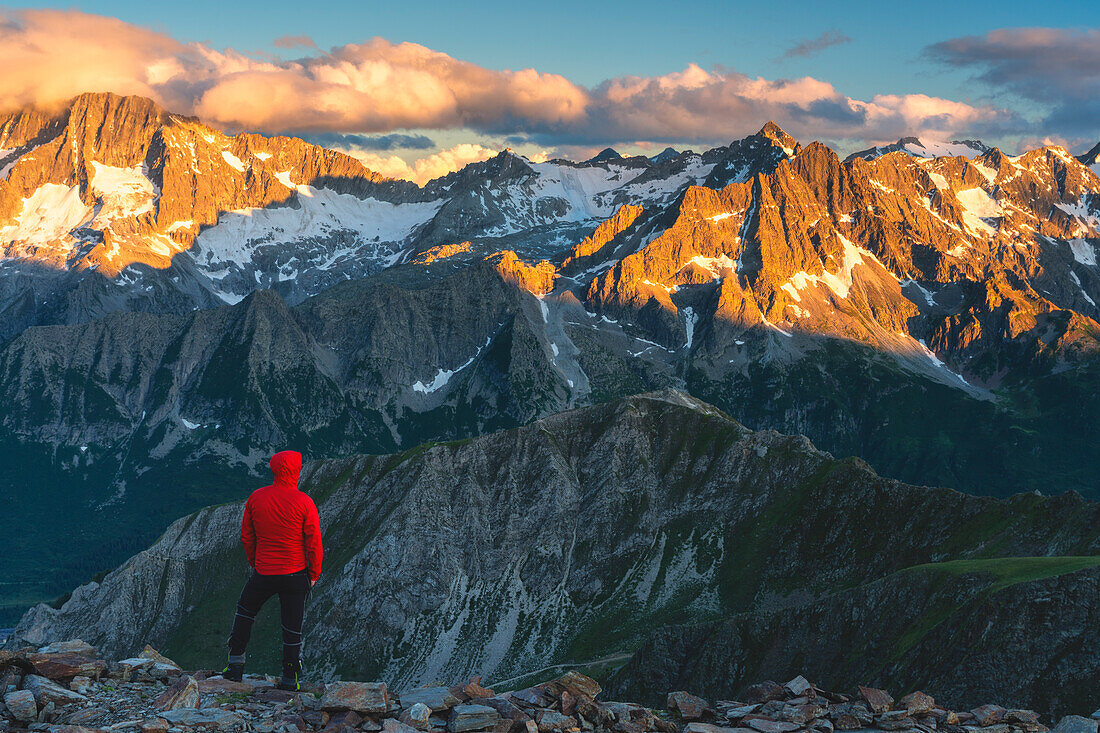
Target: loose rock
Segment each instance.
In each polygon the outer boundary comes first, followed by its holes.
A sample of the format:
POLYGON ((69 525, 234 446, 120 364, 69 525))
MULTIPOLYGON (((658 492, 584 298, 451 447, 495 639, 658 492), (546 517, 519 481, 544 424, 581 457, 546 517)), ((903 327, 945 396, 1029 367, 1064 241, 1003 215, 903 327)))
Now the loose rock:
POLYGON ((321 702, 321 709, 326 710, 354 710, 360 713, 385 713, 389 708, 389 700, 387 686, 383 683, 346 682, 342 681, 328 684, 321 702))
POLYGON ((178 679, 154 700, 154 706, 160 710, 173 710, 183 708, 198 708, 200 697, 200 691, 198 683, 190 676, 184 675, 178 679))
POLYGON ((17 721, 24 722, 32 722, 37 720, 38 712, 38 708, 33 693, 27 690, 21 690, 19 691, 9 692, 4 695, 4 703, 7 709, 17 721))

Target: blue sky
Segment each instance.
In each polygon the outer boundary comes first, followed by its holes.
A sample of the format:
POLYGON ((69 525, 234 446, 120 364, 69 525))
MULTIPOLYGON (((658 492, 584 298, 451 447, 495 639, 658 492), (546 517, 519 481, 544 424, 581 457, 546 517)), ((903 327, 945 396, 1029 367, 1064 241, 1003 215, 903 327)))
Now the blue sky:
MULTIPOLYGON (((609 143, 626 150, 722 143, 774 117, 801 139, 817 138, 846 150, 906 134, 979 136, 1008 147, 1057 141, 1079 152, 1100 137, 1100 126, 1092 123, 1100 80, 1100 33, 1095 2, 925 2, 906 9, 884 2, 655 2, 445 2, 215 2, 204 0, 170 4, 126 1, 6 4, 1 9, 70 9, 112 18, 159 35, 165 48, 177 42, 279 62, 299 75, 286 89, 313 85, 341 63, 363 68, 400 54, 392 45, 325 61, 331 49, 380 37, 393 44, 410 41, 468 65, 458 83, 499 85, 500 111, 482 114, 487 98, 458 90, 457 109, 435 115, 352 113, 339 118, 280 117, 262 109, 251 116, 225 109, 232 90, 219 88, 228 73, 184 48, 174 51, 183 72, 168 86, 150 88, 146 81, 120 82, 127 70, 108 69, 100 77, 115 80, 113 91, 144 93, 185 112, 194 112, 222 124, 266 132, 383 134, 396 133, 430 138, 432 147, 392 151, 407 161, 461 143, 580 154, 609 143), (582 101, 542 80, 535 102, 524 98, 531 91, 512 75, 483 76, 481 72, 532 69, 578 88, 582 101), (600 83, 625 77, 645 78, 624 105, 602 91, 600 83), (307 36, 320 48, 275 46, 274 40, 286 36, 307 36), (1023 31, 1007 41, 994 37, 1006 29, 1045 29, 1042 39, 1023 31), (183 78, 203 80, 182 97, 183 78), (1029 54, 1036 57, 1037 74, 1029 78, 1029 54), (790 54, 798 44, 809 44, 807 54, 790 54), (208 88, 222 91, 219 108, 208 88), (555 113, 541 114, 542 99, 555 113), (292 61, 306 57, 304 71, 292 61)), ((349 105, 392 104, 392 95, 355 88, 349 105)), ((10 67, 41 66, 41 59, 3 54, 0 59, 10 67)), ((35 79, 29 73, 22 94, 7 92, 9 99, 31 98, 35 79)), ((301 98, 305 107, 333 99, 314 90, 301 98)), ((129 44, 114 32, 103 32, 103 43, 129 44)), ((155 56, 158 41, 146 39, 143 54, 155 56)), ((443 87, 457 83, 444 69, 437 74, 443 87)), ((267 83, 255 72, 251 89, 267 83)))
POLYGON ((771 77, 810 75, 832 81, 845 94, 862 97, 881 92, 930 94, 951 97, 988 95, 988 90, 972 88, 965 72, 950 72, 920 57, 923 47, 955 36, 976 35, 995 28, 1040 26, 1059 28, 1083 27, 1100 20, 1095 2, 923 2, 902 10, 899 3, 850 0, 843 2, 718 2, 697 0, 613 2, 568 0, 529 2, 486 0, 476 3, 437 2, 257 2, 194 0, 182 3, 153 3, 135 0, 70 2, 5 3, 10 7, 76 8, 159 29, 182 40, 207 42, 217 47, 273 51, 271 42, 280 36, 308 34, 322 49, 381 36, 393 41, 412 41, 494 69, 531 67, 562 74, 587 86, 620 74, 656 75, 679 70, 691 61, 705 67, 723 65, 751 75, 771 77), (835 28, 853 40, 809 58, 775 61, 791 45, 835 28))

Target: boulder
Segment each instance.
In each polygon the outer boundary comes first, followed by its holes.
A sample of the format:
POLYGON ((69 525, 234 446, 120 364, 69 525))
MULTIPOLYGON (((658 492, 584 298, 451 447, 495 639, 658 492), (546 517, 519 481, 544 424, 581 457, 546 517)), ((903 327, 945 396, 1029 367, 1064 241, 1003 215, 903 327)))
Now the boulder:
POLYGON ((548 707, 553 703, 552 699, 542 686, 536 686, 517 691, 510 693, 510 697, 519 702, 532 707, 538 707, 543 708, 548 707))
POLYGON ((409 708, 418 703, 424 704, 434 712, 439 712, 448 710, 461 702, 459 698, 450 692, 448 688, 437 685, 433 685, 405 691, 400 694, 400 700, 402 707, 409 708))
POLYGON ((1067 715, 1061 719, 1053 729, 1053 733, 1097 733, 1098 727, 1098 723, 1096 720, 1076 715, 1067 715))
POLYGON ((932 711, 935 707, 935 700, 929 695, 921 691, 916 691, 902 697, 898 702, 899 709, 903 709, 911 716, 916 716, 923 715, 932 711))
POLYGON ((467 699, 480 698, 486 698, 495 696, 495 692, 491 689, 486 688, 481 685, 482 678, 479 674, 471 677, 463 687, 463 692, 467 697, 467 699))
POLYGON ((799 675, 785 684, 784 687, 792 694, 797 697, 802 696, 815 696, 813 685, 803 676, 799 675))
POLYGON ((198 684, 191 676, 185 675, 180 677, 159 695, 153 702, 154 707, 161 711, 185 708, 198 708, 200 699, 200 689, 198 684))
POLYGON ((859 686, 858 690, 862 699, 866 702, 867 706, 871 712, 878 714, 890 710, 894 700, 887 692, 881 689, 859 686))
POLYGON ((578 702, 595 699, 601 693, 601 687, 596 681, 576 671, 571 671, 543 685, 546 693, 555 698, 559 698, 563 692, 568 692, 575 697, 578 702))
POLYGON ((121 660, 117 664, 117 675, 121 681, 127 681, 132 680, 136 672, 152 667, 154 661, 150 659, 142 657, 133 657, 121 660))
POLYGON ((167 721, 161 718, 153 718, 142 722, 139 726, 140 733, 167 733, 169 725, 167 721))
POLYGON ((211 727, 221 730, 244 727, 244 720, 241 716, 234 712, 217 707, 199 709, 191 708, 183 708, 164 712, 161 717, 170 723, 176 725, 194 727, 200 726, 205 727, 211 727))
POLYGON ((828 718, 838 730, 856 730, 864 728, 870 725, 873 719, 871 712, 865 704, 857 702, 834 704, 827 713, 828 718))
POLYGON ((578 704, 577 709, 578 714, 585 720, 597 727, 602 728, 608 728, 615 720, 615 713, 605 705, 597 701, 588 701, 578 704))
POLYGON ((27 655, 27 659, 33 664, 40 675, 55 680, 67 680, 77 676, 97 678, 106 672, 107 664, 103 661, 72 653, 64 653, 48 654, 37 653, 27 655))
POLYGON ((38 709, 34 694, 28 690, 20 690, 4 694, 4 703, 11 715, 19 722, 28 723, 37 721, 38 709))
POLYGON ((745 705, 724 703, 719 703, 721 715, 731 721, 736 721, 756 712, 761 708, 760 704, 745 705))
POLYGON ((402 720, 415 729, 422 731, 426 731, 430 729, 430 718, 432 710, 429 706, 421 702, 416 702, 402 713, 402 720))
POLYGON ((526 723, 533 720, 530 715, 507 698, 502 696, 494 696, 494 697, 474 699, 473 703, 489 706, 496 710, 501 716, 502 721, 508 721, 507 731, 511 733, 526 733, 526 723))
POLYGON ((151 660, 155 663, 163 664, 176 669, 177 670, 181 670, 180 666, 170 659, 164 656, 147 644, 141 653, 139 653, 138 657, 151 660))
POLYGON ((677 691, 668 694, 665 707, 670 711, 677 711, 685 721, 696 721, 701 720, 708 715, 713 713, 708 702, 704 699, 683 691, 677 691))
POLYGON ((786 688, 773 681, 768 680, 748 687, 745 693, 745 701, 751 703, 763 703, 775 700, 780 700, 787 696, 786 688))
POLYGON ((393 718, 386 718, 382 723, 382 733, 416 733, 416 729, 397 719, 393 718))
POLYGON ((571 716, 552 710, 546 710, 541 712, 536 716, 536 720, 539 733, 562 733, 577 728, 577 720, 571 716))
POLYGON ((448 722, 448 730, 452 733, 464 733, 468 731, 481 731, 494 729, 501 718, 500 713, 493 708, 485 705, 471 704, 460 704, 451 709, 450 718, 448 722))
POLYGON ((974 721, 978 726, 987 727, 1002 722, 1007 710, 999 705, 987 704, 974 709, 970 711, 974 721))
POLYGON ((355 710, 360 713, 386 713, 390 707, 387 686, 383 683, 373 683, 341 681, 327 684, 321 703, 321 709, 329 711, 355 710))
POLYGON ((99 707, 86 707, 72 713, 67 716, 67 721, 69 724, 94 728, 105 722, 110 715, 110 711, 99 707))
POLYGON ((874 719, 876 727, 882 730, 893 731, 909 730, 915 727, 915 721, 911 718, 906 710, 897 710, 893 711, 889 711, 876 715, 874 719))
POLYGON ((733 728, 695 721, 687 724, 684 728, 684 733, 756 733, 755 729, 747 728, 733 728))
POLYGON ((87 702, 86 696, 63 687, 45 677, 33 674, 24 676, 23 683, 24 689, 29 690, 33 694, 36 701, 40 707, 52 702, 59 706, 75 703, 87 702))
POLYGON ((80 694, 86 695, 95 688, 92 682, 89 678, 82 676, 75 676, 69 683, 69 689, 80 694))
POLYGON ((828 708, 825 704, 807 702, 799 703, 793 701, 783 705, 775 717, 781 720, 801 726, 805 725, 811 721, 824 715, 828 708))
POLYGON ((97 654, 96 648, 80 639, 76 639, 67 641, 52 643, 36 649, 39 654, 55 654, 68 653, 80 655, 85 657, 94 658, 97 654))
POLYGON ((1007 723, 1018 724, 1037 724, 1039 721, 1039 716, 1037 712, 1029 710, 1011 709, 1005 713, 1003 720, 1007 723))
POLYGON ((765 718, 757 718, 751 717, 744 720, 743 724, 752 729, 761 733, 790 733, 793 731, 798 730, 801 726, 797 724, 765 718))

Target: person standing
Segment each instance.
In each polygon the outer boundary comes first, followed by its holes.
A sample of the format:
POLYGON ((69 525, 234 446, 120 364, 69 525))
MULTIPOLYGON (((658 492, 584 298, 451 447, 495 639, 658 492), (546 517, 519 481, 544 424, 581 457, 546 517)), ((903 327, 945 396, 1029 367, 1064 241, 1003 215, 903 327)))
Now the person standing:
POLYGON ((275 482, 253 492, 246 502, 241 528, 241 540, 253 571, 245 585, 238 601, 231 634, 227 643, 229 649, 228 664, 222 674, 225 679, 242 681, 246 649, 257 613, 271 596, 278 594, 280 603, 283 645, 283 668, 279 689, 298 691, 305 601, 321 573, 323 552, 318 511, 312 498, 297 489, 302 462, 302 455, 295 451, 281 451, 269 460, 275 482))

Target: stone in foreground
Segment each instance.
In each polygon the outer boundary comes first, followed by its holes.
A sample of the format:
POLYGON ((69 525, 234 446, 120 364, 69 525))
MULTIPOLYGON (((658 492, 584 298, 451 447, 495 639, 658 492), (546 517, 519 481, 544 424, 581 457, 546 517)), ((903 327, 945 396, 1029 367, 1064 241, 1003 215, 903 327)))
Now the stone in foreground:
POLYGON ((500 714, 493 708, 485 705, 471 704, 462 704, 454 707, 451 712, 451 716, 447 729, 453 733, 466 733, 470 731, 480 731, 493 729, 500 720, 500 714))
POLYGON ((389 698, 386 683, 371 683, 343 681, 329 683, 326 687, 321 703, 321 709, 328 711, 336 711, 353 710, 359 713, 385 713, 389 708, 389 698))
POLYGON ((24 722, 32 722, 36 720, 38 714, 38 710, 34 694, 27 690, 21 690, 8 693, 4 695, 4 703, 10 713, 14 716, 17 721, 24 722))
POLYGON ((197 683, 190 675, 185 675, 179 678, 154 700, 153 704, 159 710, 163 711, 184 708, 198 708, 200 699, 200 691, 197 683))

